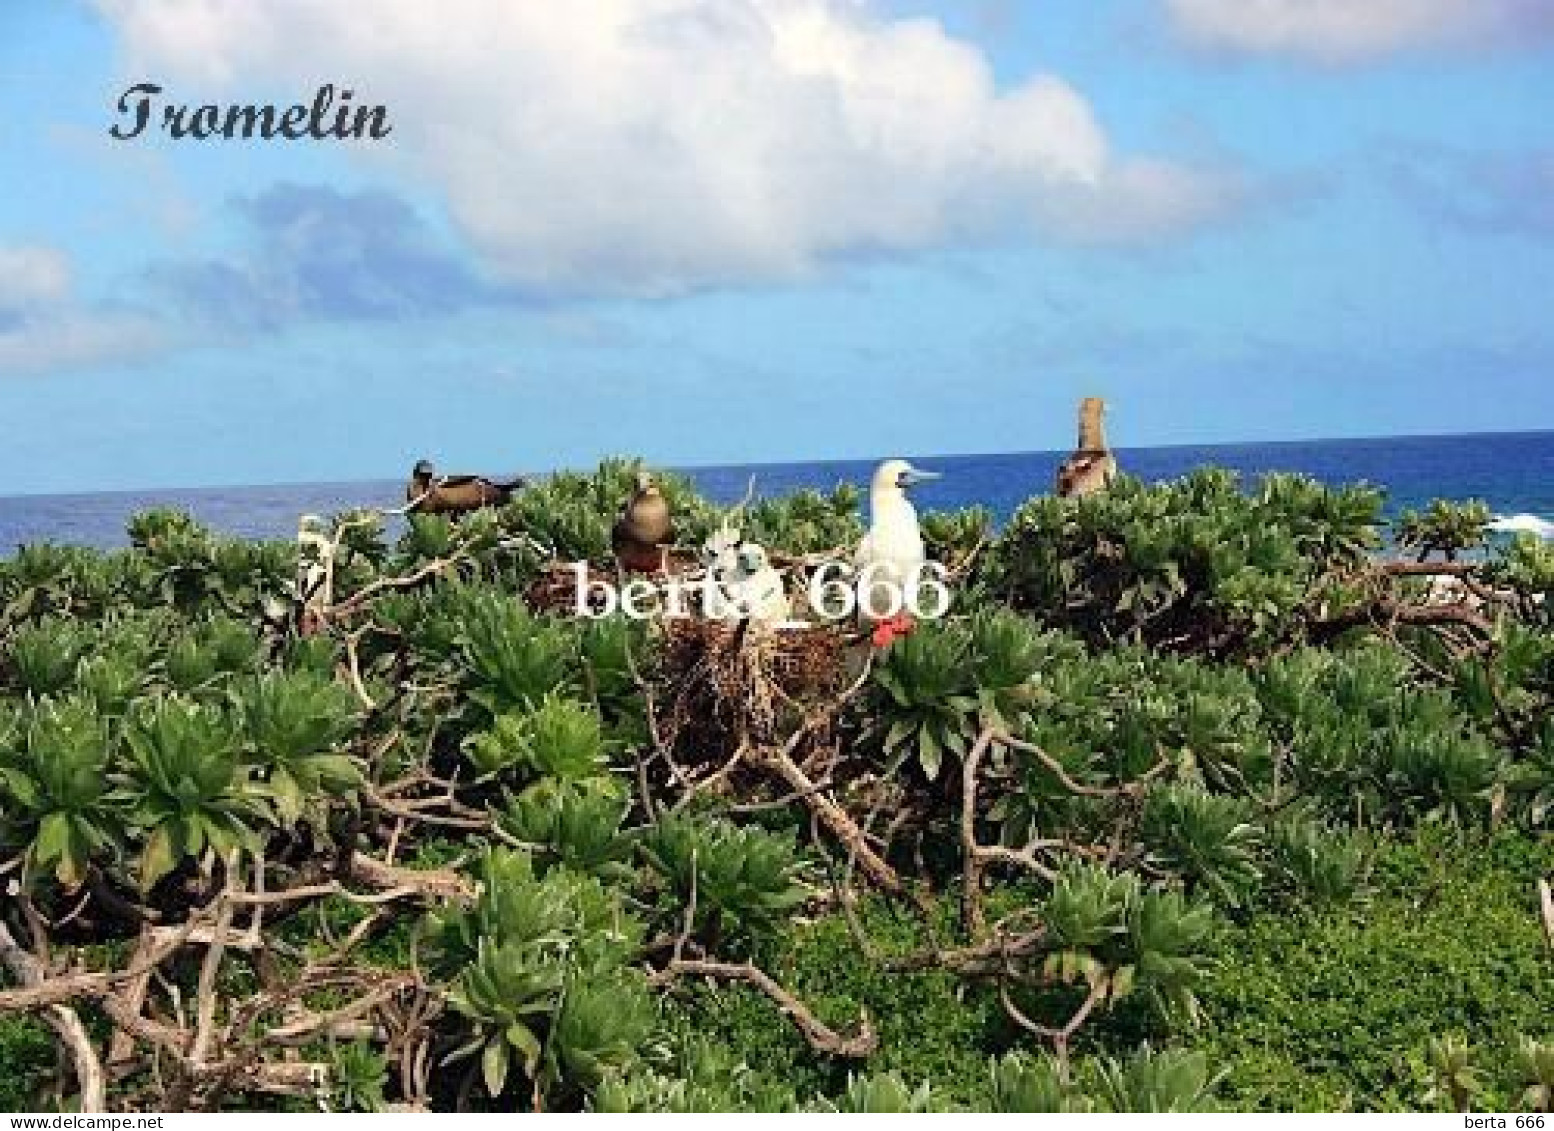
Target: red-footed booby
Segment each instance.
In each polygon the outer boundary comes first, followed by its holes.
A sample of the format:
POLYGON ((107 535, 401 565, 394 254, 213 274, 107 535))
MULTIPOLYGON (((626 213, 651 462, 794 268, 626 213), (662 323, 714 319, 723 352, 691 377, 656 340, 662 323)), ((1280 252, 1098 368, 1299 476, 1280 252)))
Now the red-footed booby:
POLYGON ((927 553, 918 522, 917 511, 906 493, 910 487, 919 482, 940 477, 938 473, 916 468, 903 459, 890 459, 878 465, 870 485, 870 527, 855 552, 854 563, 857 570, 860 620, 867 621, 889 620, 903 613, 902 602, 909 598, 920 577, 927 553))

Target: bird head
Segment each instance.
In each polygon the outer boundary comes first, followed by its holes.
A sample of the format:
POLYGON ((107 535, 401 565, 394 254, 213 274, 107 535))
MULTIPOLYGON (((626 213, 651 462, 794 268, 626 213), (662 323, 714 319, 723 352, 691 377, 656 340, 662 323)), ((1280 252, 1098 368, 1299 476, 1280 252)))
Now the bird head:
POLYGON ((1078 446, 1081 451, 1102 451, 1107 449, 1104 427, 1104 417, 1106 410, 1106 403, 1101 397, 1089 396, 1081 400, 1079 412, 1079 431, 1078 446))
POLYGON ((768 564, 768 554, 761 545, 754 543, 743 543, 738 550, 738 560, 739 568, 747 575, 753 576, 766 568, 768 564))
POLYGON ((871 491, 878 493, 902 492, 919 482, 939 478, 939 473, 917 468, 904 459, 890 459, 880 464, 874 474, 871 485, 871 491))
POLYGON ((426 459, 421 459, 414 466, 412 472, 412 477, 418 480, 423 480, 432 478, 434 474, 434 467, 431 461, 426 459))
POLYGON ((721 574, 732 569, 741 540, 741 531, 737 528, 724 525, 714 532, 704 543, 701 556, 704 567, 715 574, 721 574))

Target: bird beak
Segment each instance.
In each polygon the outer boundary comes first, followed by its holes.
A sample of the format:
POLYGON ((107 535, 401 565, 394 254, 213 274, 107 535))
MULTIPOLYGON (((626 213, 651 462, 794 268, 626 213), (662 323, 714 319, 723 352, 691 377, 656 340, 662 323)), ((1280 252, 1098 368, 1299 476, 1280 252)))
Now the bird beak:
POLYGON ((903 474, 901 478, 903 486, 909 486, 921 482, 941 478, 941 473, 910 467, 903 474))

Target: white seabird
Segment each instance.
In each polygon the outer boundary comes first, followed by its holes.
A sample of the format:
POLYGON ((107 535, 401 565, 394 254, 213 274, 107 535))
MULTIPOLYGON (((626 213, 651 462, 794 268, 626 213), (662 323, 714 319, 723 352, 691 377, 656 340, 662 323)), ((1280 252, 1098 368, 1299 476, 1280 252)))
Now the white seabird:
POLYGON ((926 561, 926 551, 915 508, 907 495, 907 489, 919 482, 940 477, 938 473, 916 468, 903 459, 890 459, 879 465, 872 478, 870 490, 870 527, 853 556, 859 583, 859 616, 866 620, 882 619, 903 612, 900 602, 908 598, 921 577, 921 570, 926 561))
POLYGON ((725 525, 713 534, 704 547, 703 560, 712 584, 705 593, 706 614, 717 619, 748 619, 776 623, 785 623, 791 620, 791 608, 781 573, 771 565, 766 550, 757 543, 744 541, 738 528, 725 525))
POLYGON ((736 550, 734 567, 725 586, 739 615, 746 616, 754 620, 776 623, 788 622, 791 617, 791 608, 781 574, 771 565, 766 550, 760 544, 745 542, 736 550))
POLYGON ((333 601, 335 541, 326 534, 324 521, 316 515, 304 514, 299 518, 297 539, 298 555, 294 590, 302 625, 307 632, 320 626, 333 601))

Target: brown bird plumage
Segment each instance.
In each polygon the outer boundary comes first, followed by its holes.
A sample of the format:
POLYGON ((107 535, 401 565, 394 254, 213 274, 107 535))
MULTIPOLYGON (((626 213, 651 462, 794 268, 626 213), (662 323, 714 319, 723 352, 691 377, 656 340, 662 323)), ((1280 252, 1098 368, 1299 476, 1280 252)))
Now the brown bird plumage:
POLYGON ((674 541, 675 533, 669 504, 651 474, 645 471, 638 474, 636 489, 625 505, 612 530, 612 548, 622 567, 628 571, 650 573, 665 570, 667 565, 667 549, 674 541))
POLYGON ((502 505, 526 482, 519 476, 510 480, 498 480, 476 475, 437 476, 430 461, 422 460, 415 465, 406 489, 407 511, 414 513, 464 514, 484 507, 502 505))
POLYGON ((1118 475, 1118 464, 1106 440, 1103 422, 1105 402, 1099 397, 1085 397, 1080 406, 1077 450, 1059 467, 1056 479, 1056 493, 1061 497, 1078 497, 1104 490, 1118 475))

